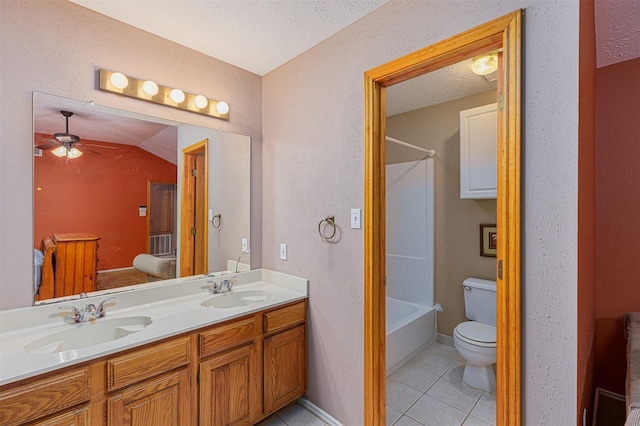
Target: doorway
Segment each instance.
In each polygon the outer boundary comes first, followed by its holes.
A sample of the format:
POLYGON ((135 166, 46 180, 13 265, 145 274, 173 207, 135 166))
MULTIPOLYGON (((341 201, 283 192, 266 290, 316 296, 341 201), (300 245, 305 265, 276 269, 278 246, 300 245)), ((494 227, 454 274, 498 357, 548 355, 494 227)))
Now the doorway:
POLYGON ((181 200, 180 273, 180 277, 206 273, 208 260, 207 241, 208 241, 207 230, 208 182, 208 138, 182 149, 183 163, 181 180, 182 184, 181 200))
POLYGON ((522 15, 520 10, 365 72, 365 257, 364 261, 365 325, 364 418, 367 425, 386 425, 385 413, 386 403, 385 278, 386 274, 385 255, 386 200, 385 183, 386 87, 402 82, 488 51, 497 50, 502 52, 498 74, 498 136, 497 149, 498 179, 497 212, 497 364, 496 417, 497 425, 517 425, 521 423, 520 250, 520 160, 521 26, 522 15))
POLYGON ((177 184, 168 182, 158 182, 148 181, 147 190, 147 203, 149 211, 147 215, 147 253, 158 256, 175 256, 175 245, 176 237, 175 233, 176 225, 176 215, 177 211, 176 198, 177 184))

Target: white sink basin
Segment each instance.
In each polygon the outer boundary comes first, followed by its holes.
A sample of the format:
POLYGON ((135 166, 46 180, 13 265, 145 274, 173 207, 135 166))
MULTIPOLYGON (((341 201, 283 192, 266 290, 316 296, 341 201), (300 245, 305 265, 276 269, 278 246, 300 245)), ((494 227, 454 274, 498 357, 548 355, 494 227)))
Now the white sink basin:
POLYGON ((234 291, 213 296, 201 303, 202 306, 207 307, 211 307, 219 309, 226 309, 249 305, 261 302, 269 298, 271 292, 263 290, 253 290, 235 291, 234 291))
POLYGON ((75 324, 66 329, 41 338, 25 345, 24 350, 28 353, 36 353, 45 354, 56 353, 93 346, 98 344, 117 340, 134 333, 140 331, 152 323, 151 318, 146 316, 137 316, 112 319, 102 319, 75 324))

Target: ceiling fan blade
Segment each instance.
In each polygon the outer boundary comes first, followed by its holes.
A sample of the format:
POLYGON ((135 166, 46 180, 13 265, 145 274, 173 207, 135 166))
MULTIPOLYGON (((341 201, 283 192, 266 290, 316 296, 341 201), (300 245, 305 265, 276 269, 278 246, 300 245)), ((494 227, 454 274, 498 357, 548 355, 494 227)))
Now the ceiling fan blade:
POLYGON ((56 140, 52 139, 48 139, 45 143, 34 145, 38 148, 42 150, 48 150, 56 147, 62 145, 56 140))
POLYGON ((95 147, 104 148, 116 150, 119 148, 109 146, 93 144, 84 143, 80 143, 75 145, 90 146, 95 147))

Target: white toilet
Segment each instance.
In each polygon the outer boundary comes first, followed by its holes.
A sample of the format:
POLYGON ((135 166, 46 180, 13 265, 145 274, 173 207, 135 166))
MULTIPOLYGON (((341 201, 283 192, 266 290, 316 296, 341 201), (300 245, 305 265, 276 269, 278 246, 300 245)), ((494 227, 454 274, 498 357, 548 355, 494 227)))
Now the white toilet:
POLYGON ((466 362, 463 378, 463 383, 471 387, 487 392, 492 392, 496 386, 495 373, 492 366, 496 361, 496 282, 477 278, 469 278, 463 281, 466 317, 471 321, 464 322, 455 327, 453 335, 454 346, 466 362))

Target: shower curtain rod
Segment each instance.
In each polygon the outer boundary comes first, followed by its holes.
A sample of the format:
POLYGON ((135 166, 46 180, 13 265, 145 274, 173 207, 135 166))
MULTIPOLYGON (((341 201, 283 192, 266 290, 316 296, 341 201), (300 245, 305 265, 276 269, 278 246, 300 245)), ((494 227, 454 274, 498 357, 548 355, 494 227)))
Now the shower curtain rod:
POLYGON ((399 144, 405 146, 418 150, 422 151, 428 154, 428 157, 434 157, 436 153, 434 149, 426 149, 406 142, 386 136, 386 141, 399 144))

